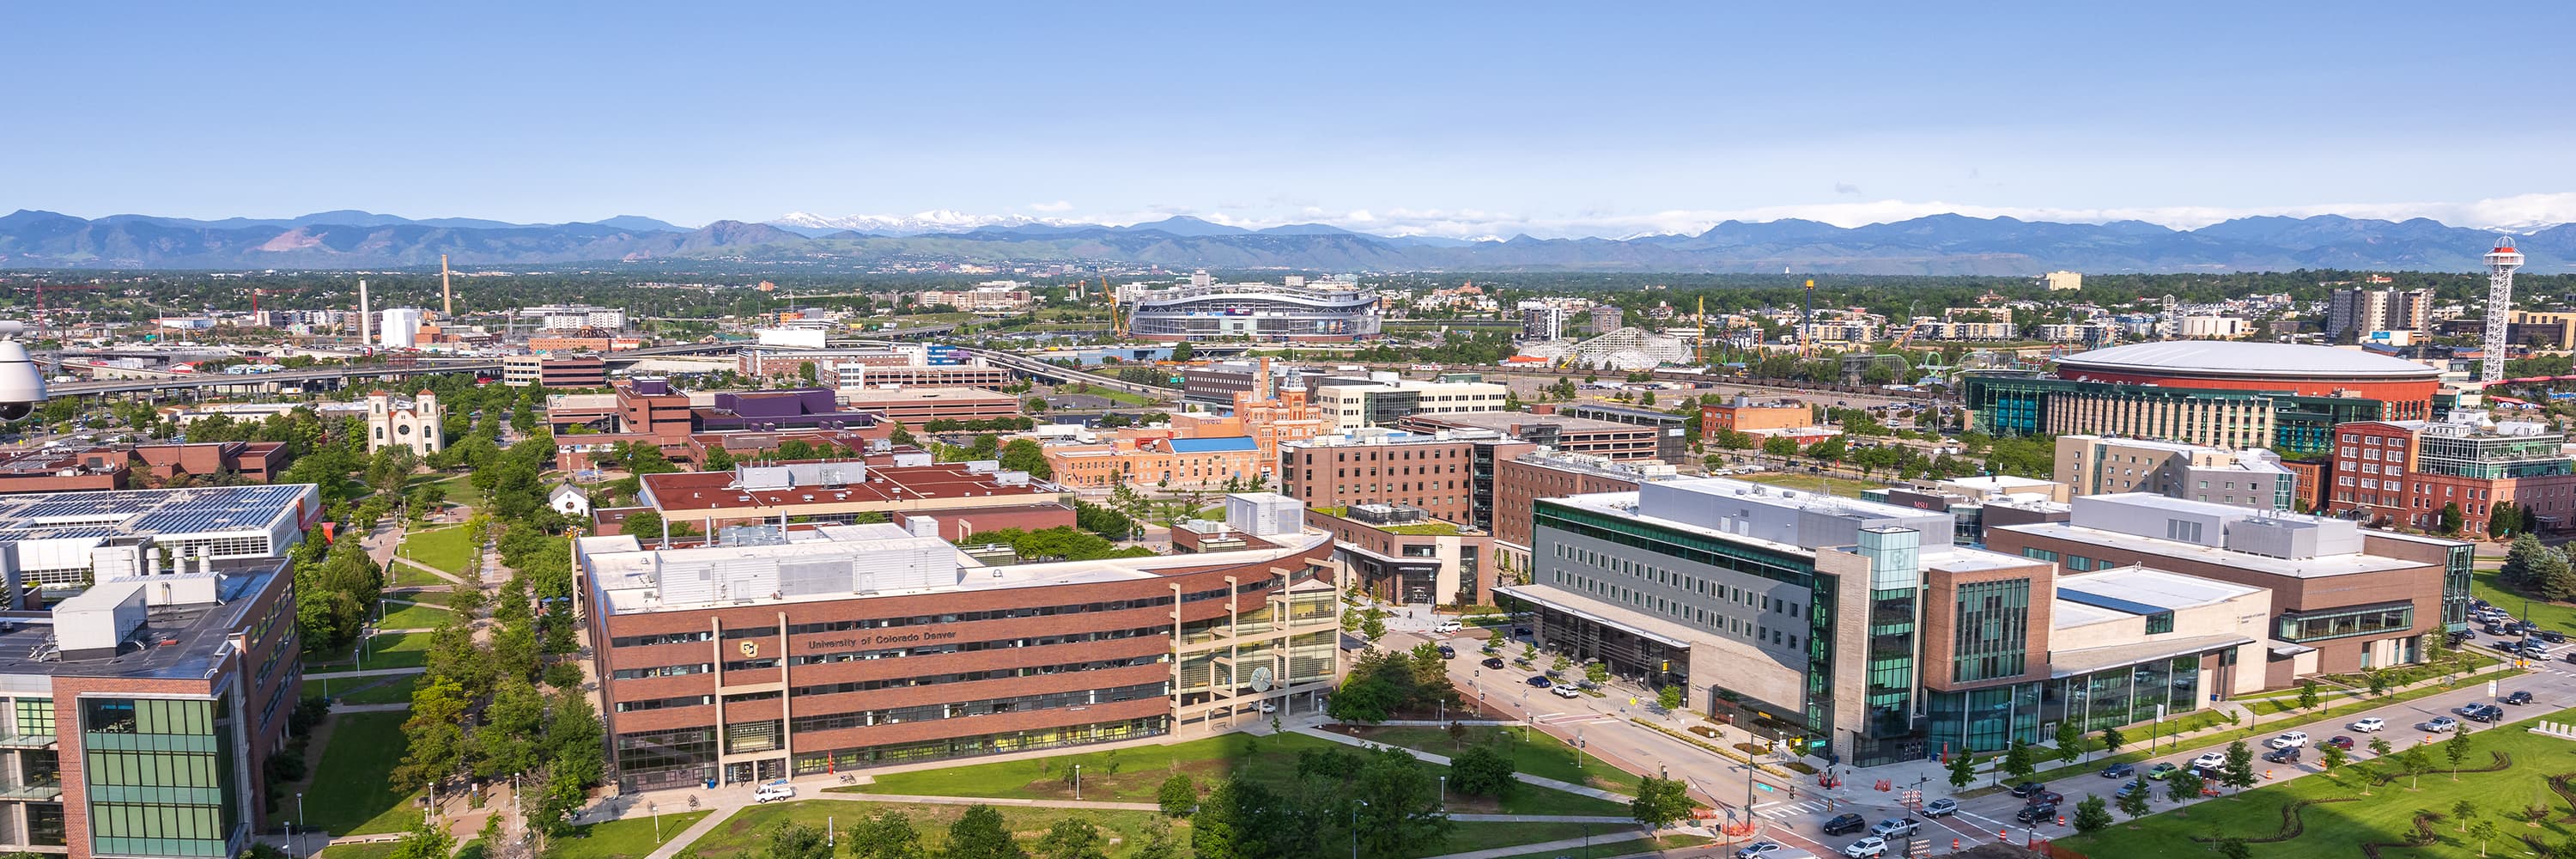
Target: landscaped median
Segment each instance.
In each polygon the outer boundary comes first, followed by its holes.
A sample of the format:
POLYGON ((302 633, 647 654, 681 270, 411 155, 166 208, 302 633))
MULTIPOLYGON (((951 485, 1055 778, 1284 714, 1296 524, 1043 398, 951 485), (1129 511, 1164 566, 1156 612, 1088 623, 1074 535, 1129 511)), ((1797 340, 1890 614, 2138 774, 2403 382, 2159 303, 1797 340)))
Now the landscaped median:
MULTIPOLYGON (((2097 757, 2087 761, 2037 771, 2027 780, 2044 781, 2072 775, 2095 772, 2114 763, 2139 763, 2161 754, 2170 754, 2192 748, 2214 748, 2242 739, 2252 739, 2294 729, 2310 728, 2331 723, 2344 716, 2515 676, 2525 673, 2522 669, 2507 667, 2488 673, 2477 674, 2377 698, 2329 707, 2303 718, 2285 718, 2257 723, 2202 736, 2183 738, 2160 748, 2136 748, 2119 754, 2097 757)), ((1965 799, 2005 790, 2005 785, 1996 784, 1962 791, 1953 795, 1965 799)))
POLYGON ((1735 750, 1724 748, 1692 734, 1674 730, 1641 717, 1631 717, 1632 722, 1679 740, 1718 754, 1740 763, 1751 764, 1762 772, 1783 778, 1793 779, 1798 777, 1797 773, 1773 765, 1754 762, 1749 755, 1735 750))
MULTIPOLYGON (((2069 835, 2055 843, 2092 859, 2145 859, 2209 850, 2211 839, 2237 839, 2257 847, 2267 859, 2354 859, 2358 857, 2525 856, 2559 847, 2575 832, 2566 816, 2576 765, 2568 760, 2576 741, 2530 733, 2528 720, 2472 733, 2455 777, 2444 739, 2424 746, 2430 769, 2409 775, 2396 755, 2350 763, 2334 770, 2174 808, 2155 793, 2154 813, 2086 835, 2069 835), (2474 815, 2466 820, 2455 816, 2464 808, 2474 815)), ((2576 718, 2576 709, 2538 717, 2560 722, 2576 718)))

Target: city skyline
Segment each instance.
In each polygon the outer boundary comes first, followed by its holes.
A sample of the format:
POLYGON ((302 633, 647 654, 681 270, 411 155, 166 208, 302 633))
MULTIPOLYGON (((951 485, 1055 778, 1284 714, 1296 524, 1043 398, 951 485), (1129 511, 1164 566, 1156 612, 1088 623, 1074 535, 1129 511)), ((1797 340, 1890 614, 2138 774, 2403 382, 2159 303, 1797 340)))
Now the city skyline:
MULTIPOLYGON (((1617 14, 1322 7, 1301 16, 1190 8, 1102 15, 1034 6, 974 16, 943 9, 813 9, 755 19, 681 7, 644 7, 624 15, 488 6, 449 15, 381 8, 331 16, 170 8, 137 23, 53 8, 30 10, 0 44, 86 97, 39 100, 19 114, 32 129, 0 145, 20 170, 0 192, 0 208, 200 218, 283 217, 336 208, 547 223, 639 214, 680 224, 934 212, 1121 225, 1181 214, 1250 227, 1316 222, 1379 234, 1464 238, 1696 232, 1720 220, 1814 219, 1845 226, 1941 213, 2082 222, 2135 218, 2185 229, 2244 215, 2336 214, 2512 229, 2576 220, 2576 175, 2557 153, 2576 111, 2511 84, 2563 78, 2564 61, 2542 51, 2490 50, 2463 64, 2451 48, 2493 39, 2494 20, 2399 6, 2319 11, 2165 6, 2149 11, 2023 9, 1960 18, 1890 7, 1819 18, 1766 10, 1644 9, 1617 14)), ((2513 32, 2556 30, 2570 12, 2516 9, 2513 32)))

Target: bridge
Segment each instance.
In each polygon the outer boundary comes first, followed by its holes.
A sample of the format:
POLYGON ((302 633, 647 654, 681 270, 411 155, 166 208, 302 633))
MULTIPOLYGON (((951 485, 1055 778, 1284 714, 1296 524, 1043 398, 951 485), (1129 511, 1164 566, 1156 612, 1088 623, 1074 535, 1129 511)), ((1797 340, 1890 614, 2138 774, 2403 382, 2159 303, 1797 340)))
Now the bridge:
POLYGON ((1131 382, 1111 376, 1054 365, 1007 352, 961 347, 955 351, 984 360, 987 365, 1006 369, 1020 375, 1062 383, 1080 382, 1103 388, 1145 396, 1178 398, 1182 392, 1172 388, 1131 382))

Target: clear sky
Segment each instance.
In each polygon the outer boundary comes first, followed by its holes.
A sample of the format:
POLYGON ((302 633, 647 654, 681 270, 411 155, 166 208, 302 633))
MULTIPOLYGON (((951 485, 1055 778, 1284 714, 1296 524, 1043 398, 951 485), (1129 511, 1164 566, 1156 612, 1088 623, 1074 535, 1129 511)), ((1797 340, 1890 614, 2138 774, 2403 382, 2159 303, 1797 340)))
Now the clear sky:
POLYGON ((1143 3, 519 4, 15 4, 0 13, 0 55, 10 83, 0 125, 0 210, 274 217, 331 209, 554 222, 639 213, 676 222, 941 211, 1128 222, 1175 211, 1252 224, 1318 220, 1381 232, 1607 234, 1700 227, 1721 216, 1875 221, 1939 210, 2091 220, 2131 215, 2186 226, 2245 212, 2423 215, 2479 226, 2576 219, 2576 54, 2565 47, 2576 11, 2553 4, 1990 4, 1508 4, 1143 3))

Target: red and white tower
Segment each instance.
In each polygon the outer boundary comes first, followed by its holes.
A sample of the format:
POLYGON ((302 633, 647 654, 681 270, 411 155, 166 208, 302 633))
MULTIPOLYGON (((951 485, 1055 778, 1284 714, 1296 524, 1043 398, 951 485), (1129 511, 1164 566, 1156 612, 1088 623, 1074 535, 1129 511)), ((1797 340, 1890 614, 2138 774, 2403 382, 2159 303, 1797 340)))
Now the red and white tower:
POLYGON ((2512 284, 2514 272, 2524 264, 2525 256, 2516 250, 2511 236, 2499 236, 2492 250, 2484 258, 2490 272, 2490 287, 2486 309, 2487 317, 2482 347, 2481 380, 2492 385, 2502 379, 2507 355, 2508 333, 2512 303, 2512 284))

